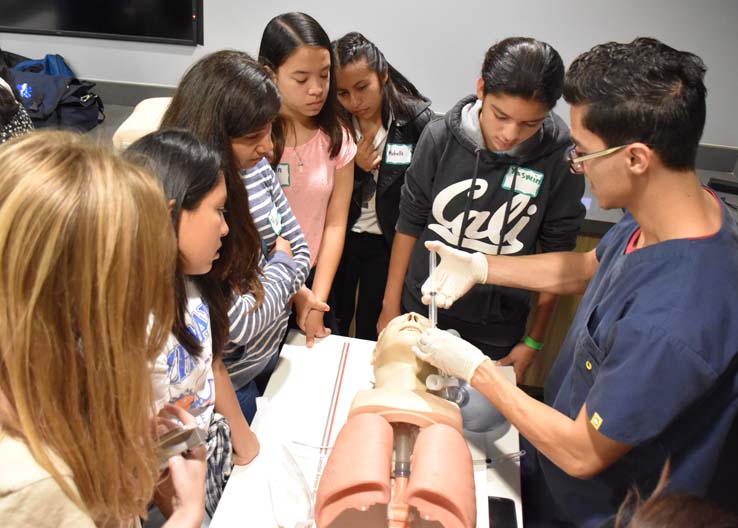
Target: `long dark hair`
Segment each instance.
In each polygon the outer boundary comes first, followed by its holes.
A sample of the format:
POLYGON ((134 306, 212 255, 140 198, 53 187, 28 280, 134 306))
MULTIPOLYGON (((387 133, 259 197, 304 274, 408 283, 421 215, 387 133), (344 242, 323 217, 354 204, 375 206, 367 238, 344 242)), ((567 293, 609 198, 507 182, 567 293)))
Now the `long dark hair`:
MULTIPOLYGON (((329 152, 331 159, 339 154, 343 139, 342 124, 338 109, 339 105, 336 94, 335 68, 330 39, 318 22, 309 15, 297 11, 276 16, 265 27, 259 49, 259 61, 274 72, 301 46, 311 46, 325 49, 329 52, 331 59, 328 96, 320 112, 315 118, 317 125, 330 138, 330 148, 329 152)), ((274 146, 274 157, 272 161, 274 166, 279 163, 285 148, 286 124, 281 116, 275 121, 272 131, 272 138, 274 146)))
POLYGON ((428 101, 412 83, 389 63, 376 45, 359 32, 350 32, 333 42, 333 50, 338 66, 342 68, 349 64, 365 60, 369 68, 373 70, 381 80, 386 77, 383 87, 382 110, 382 121, 386 126, 392 113, 410 116, 413 110, 412 104, 421 101, 428 101))
MULTIPOLYGON (((192 211, 196 209, 207 194, 213 190, 219 181, 221 170, 221 158, 217 151, 200 141, 186 130, 164 129, 148 134, 135 142, 123 153, 125 157, 149 170, 161 181, 166 199, 175 201, 171 212, 173 227, 177 234, 182 210, 192 211)), ((227 311, 227 300, 216 277, 211 274, 191 276, 209 310, 213 348, 214 354, 219 354, 224 346, 229 326, 227 311)), ((185 321, 187 298, 184 275, 179 258, 176 269, 175 287, 176 312, 172 332, 184 348, 192 355, 199 355, 202 349, 194 334, 188 330, 185 321)))
POLYGON ((227 219, 230 231, 223 241, 220 258, 215 264, 213 272, 238 293, 252 292, 259 304, 263 299, 264 293, 258 270, 261 248, 261 239, 250 213, 248 195, 240 176, 240 169, 230 141, 264 128, 277 117, 281 101, 277 88, 261 65, 243 51, 223 50, 206 56, 193 65, 184 75, 162 120, 162 127, 184 128, 220 153, 227 189, 227 219))
POLYGON ((484 84, 484 95, 502 93, 542 102, 549 110, 555 106, 563 91, 565 67, 559 54, 550 44, 526 37, 513 37, 502 40, 490 47, 486 53, 481 73, 484 84))

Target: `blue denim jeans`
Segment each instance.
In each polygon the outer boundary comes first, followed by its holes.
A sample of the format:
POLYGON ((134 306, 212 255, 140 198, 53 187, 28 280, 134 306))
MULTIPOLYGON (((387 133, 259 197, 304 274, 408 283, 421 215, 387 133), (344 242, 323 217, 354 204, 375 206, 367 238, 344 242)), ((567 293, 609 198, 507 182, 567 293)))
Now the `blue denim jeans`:
POLYGON ((257 397, 262 396, 255 381, 253 380, 246 385, 236 391, 236 395, 245 418, 250 425, 256 413, 256 403, 255 401, 257 397))

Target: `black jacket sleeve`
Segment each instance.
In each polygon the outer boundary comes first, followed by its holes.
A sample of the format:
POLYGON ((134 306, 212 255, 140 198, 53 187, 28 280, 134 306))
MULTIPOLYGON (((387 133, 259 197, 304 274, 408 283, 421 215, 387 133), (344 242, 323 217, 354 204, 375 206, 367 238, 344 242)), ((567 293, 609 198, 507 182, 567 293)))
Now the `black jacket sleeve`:
POLYGON ((405 182, 402 187, 399 212, 396 231, 402 234, 419 237, 426 227, 433 197, 432 191, 435 178, 436 169, 443 145, 438 133, 445 130, 445 123, 443 119, 438 119, 426 126, 418 141, 414 152, 412 161, 405 174, 405 182))
POLYGON ((582 175, 572 174, 569 168, 569 163, 566 155, 570 146, 556 151, 555 167, 553 171, 555 178, 544 219, 538 234, 538 241, 543 252, 566 251, 573 250, 576 244, 576 239, 581 227, 586 211, 581 201, 584 190, 584 180, 582 175))

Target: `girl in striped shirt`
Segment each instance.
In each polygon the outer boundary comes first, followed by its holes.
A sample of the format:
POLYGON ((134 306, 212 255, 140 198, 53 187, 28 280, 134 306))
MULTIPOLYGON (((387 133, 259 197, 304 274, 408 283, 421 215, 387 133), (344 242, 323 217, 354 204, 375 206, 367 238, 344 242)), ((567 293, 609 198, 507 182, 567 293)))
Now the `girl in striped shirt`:
MULTIPOLYGON (((246 240, 233 251, 254 251, 257 259, 258 283, 255 287, 225 277, 224 286, 232 292, 228 313, 230 328, 224 351, 224 360, 246 418, 250 421, 255 413, 255 398, 261 394, 254 378, 258 375, 273 368, 286 332, 293 301, 304 310, 328 308, 303 286, 309 269, 310 256, 308 246, 276 177, 265 158, 272 151, 271 126, 280 109, 280 98, 276 88, 264 69, 246 53, 226 49, 205 57, 192 66, 182 78, 161 125, 184 128, 216 148, 223 158, 223 170, 228 190, 227 217, 231 233, 240 227, 258 242, 256 248, 246 240)), ((239 267, 225 270, 238 279, 239 267)))

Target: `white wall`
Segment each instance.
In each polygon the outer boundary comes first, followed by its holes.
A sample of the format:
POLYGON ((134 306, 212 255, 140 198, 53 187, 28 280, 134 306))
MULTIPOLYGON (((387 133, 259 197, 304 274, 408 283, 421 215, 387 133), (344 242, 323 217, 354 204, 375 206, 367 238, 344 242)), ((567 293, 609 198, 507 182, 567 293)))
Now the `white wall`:
MULTIPOLYGON (((600 0, 460 0, 375 0, 371 2, 261 0, 205 0, 205 46, 195 48, 180 46, 30 35, 0 34, 1 48, 37 58, 48 52, 62 53, 81 78, 169 85, 175 85, 183 72, 192 62, 206 53, 226 47, 243 49, 255 55, 265 23, 276 14, 297 9, 306 12, 321 22, 332 39, 352 30, 359 30, 379 45, 391 63, 406 75, 433 101, 435 110, 445 111, 461 96, 472 92, 484 53, 491 43, 509 36, 531 36, 548 42, 558 49, 566 63, 595 44, 611 40, 628 41, 638 36, 654 36, 676 48, 691 51, 701 56, 708 67, 708 120, 703 142, 738 146, 738 0, 622 0, 615 2, 600 0)), ((559 110, 566 118, 566 107, 561 103, 559 110)))

